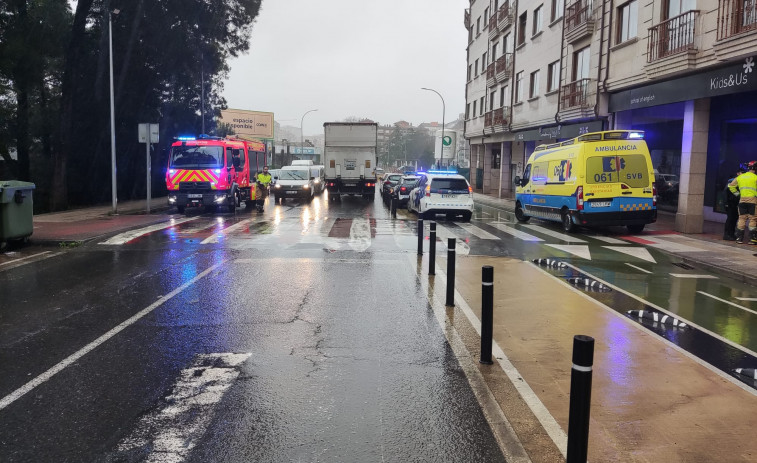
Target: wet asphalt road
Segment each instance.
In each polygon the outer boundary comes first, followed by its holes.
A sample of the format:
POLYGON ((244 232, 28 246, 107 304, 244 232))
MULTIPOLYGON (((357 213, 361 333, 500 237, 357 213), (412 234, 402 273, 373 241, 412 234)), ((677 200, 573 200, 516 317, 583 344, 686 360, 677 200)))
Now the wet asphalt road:
MULTIPOLYGON (((159 231, 123 245, 110 246, 94 243, 1 273, 0 395, 5 402, 0 412, 0 453, 5 461, 224 461, 503 461, 503 457, 465 376, 421 290, 407 256, 390 234, 382 237, 388 242, 369 250, 371 219, 386 214, 378 200, 373 206, 355 198, 347 198, 329 211, 320 199, 309 205, 293 203, 267 210, 265 224, 258 224, 256 239, 220 237, 219 243, 202 244, 196 233, 211 239, 221 221, 233 219, 229 214, 205 214, 186 224, 196 232, 159 231), (335 218, 366 218, 368 237, 353 228, 329 230, 344 247, 325 248, 318 233, 311 242, 302 242, 303 222, 318 227, 326 213, 335 218), (197 364, 198 354, 250 354, 235 368, 206 369, 214 361, 197 364), (18 397, 19 388, 83 348, 86 352, 18 397), (195 394, 188 402, 182 398, 182 383, 214 374, 211 382, 195 383, 195 394), (219 375, 234 378, 224 384, 219 375), (123 330, 107 334, 122 323, 123 330)), ((241 209, 236 220, 251 217, 241 209)))
MULTIPOLYGON (((430 308, 415 274, 416 217, 400 210, 395 221, 378 198, 372 204, 353 197, 333 204, 320 198, 309 204, 290 201, 259 214, 239 209, 236 215, 190 211, 187 221, 134 239, 107 245, 100 240, 46 259, 0 268, 0 398, 0 453, 6 461, 142 461, 148 458, 211 461, 499 461, 503 459, 473 393, 430 308), (84 348, 86 352, 18 397, 12 396, 26 384, 84 348), (230 353, 250 355, 233 366, 197 355, 230 353), (192 398, 195 408, 188 407, 181 393, 184 387, 209 393, 192 398), (208 376, 214 380, 185 387, 184 382, 208 376)), ((757 292, 755 288, 692 268, 684 268, 656 247, 627 241, 625 229, 583 230, 566 237, 557 225, 538 221, 516 225, 510 213, 478 205, 471 225, 439 221, 438 253, 445 252, 446 237, 457 236, 459 254, 505 256, 526 260, 554 257, 574 267, 549 271, 558 279, 581 275, 598 278, 616 289, 588 294, 620 312, 663 309, 694 326, 686 331, 641 320, 637 322, 723 371, 756 366, 757 292)))

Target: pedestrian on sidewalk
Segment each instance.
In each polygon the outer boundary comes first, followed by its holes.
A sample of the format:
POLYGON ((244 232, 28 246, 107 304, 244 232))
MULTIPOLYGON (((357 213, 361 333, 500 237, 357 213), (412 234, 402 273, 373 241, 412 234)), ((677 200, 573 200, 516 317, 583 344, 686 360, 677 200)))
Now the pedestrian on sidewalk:
POLYGON ((751 244, 757 244, 757 221, 755 217, 755 207, 757 204, 757 174, 754 173, 757 168, 757 161, 750 161, 747 166, 747 172, 740 175, 729 183, 729 188, 732 193, 740 196, 738 207, 739 213, 739 217, 736 229, 736 243, 742 243, 745 241, 751 244))
POLYGON ((735 179, 737 177, 745 172, 745 167, 739 166, 734 177, 729 179, 725 188, 725 192, 726 198, 725 203, 725 207, 727 214, 724 230, 723 240, 731 241, 735 241, 736 239, 735 233, 739 215, 738 208, 739 200, 740 198, 738 194, 735 194, 731 191, 729 186, 735 179))

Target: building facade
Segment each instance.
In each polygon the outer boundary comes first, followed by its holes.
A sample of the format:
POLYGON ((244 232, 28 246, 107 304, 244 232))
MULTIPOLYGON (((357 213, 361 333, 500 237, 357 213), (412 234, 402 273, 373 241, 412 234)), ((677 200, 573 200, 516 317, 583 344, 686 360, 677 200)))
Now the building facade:
POLYGON ((676 229, 686 233, 701 233, 704 219, 723 221, 723 188, 740 163, 757 159, 757 141, 750 135, 757 130, 757 76, 754 72, 757 44, 757 0, 553 0, 512 2, 473 0, 464 20, 469 31, 467 100, 465 137, 470 144, 473 184, 482 192, 510 198, 514 192, 512 177, 521 173, 525 162, 537 144, 567 139, 589 131, 616 129, 644 129, 655 167, 660 208, 676 212, 676 229), (487 53, 486 72, 476 72, 475 60, 487 53), (477 33, 478 18, 487 24, 477 33))

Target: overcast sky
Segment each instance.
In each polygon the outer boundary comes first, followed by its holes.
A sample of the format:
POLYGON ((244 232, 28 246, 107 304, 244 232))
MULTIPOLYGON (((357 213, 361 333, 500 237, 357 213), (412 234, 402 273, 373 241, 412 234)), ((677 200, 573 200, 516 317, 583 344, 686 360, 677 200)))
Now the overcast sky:
POLYGON ((253 28, 250 52, 231 61, 231 71, 223 93, 230 108, 273 112, 276 121, 283 125, 299 126, 303 114, 310 109, 319 109, 304 118, 305 135, 322 133, 323 122, 342 120, 351 116, 366 117, 383 124, 404 120, 417 125, 424 122, 442 121, 442 101, 436 94, 419 88, 430 87, 441 93, 446 104, 446 122, 453 120, 464 111, 467 33, 463 24, 464 11, 469 2, 463 0, 263 0, 261 11, 253 28))

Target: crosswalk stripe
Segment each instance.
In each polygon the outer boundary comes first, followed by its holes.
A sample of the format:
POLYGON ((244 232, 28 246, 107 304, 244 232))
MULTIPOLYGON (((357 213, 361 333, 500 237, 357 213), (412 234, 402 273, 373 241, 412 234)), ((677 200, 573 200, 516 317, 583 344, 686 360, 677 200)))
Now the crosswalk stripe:
POLYGON ((597 235, 591 235, 590 238, 596 239, 600 241, 602 241, 609 244, 628 244, 628 242, 614 238, 597 235))
POLYGON ((449 238, 455 238, 456 240, 455 253, 461 255, 470 255, 470 247, 463 237, 458 236, 457 234, 448 227, 441 224, 437 223, 437 238, 443 241, 441 247, 438 242, 436 248, 437 252, 443 251, 446 252, 447 248, 446 240, 449 238))
POLYGON ((461 223, 457 225, 459 226, 473 235, 481 239, 490 240, 499 240, 500 238, 474 225, 467 223, 461 223))
POLYGON ((633 246, 602 246, 605 248, 614 251, 626 254, 646 261, 652 263, 656 263, 656 261, 646 248, 633 246))
POLYGON ((350 227, 349 236, 349 246, 354 250, 361 253, 369 248, 371 244, 371 232, 369 219, 362 217, 352 219, 352 223, 350 227))
POLYGON ((498 223, 491 223, 490 225, 502 231, 522 240, 527 241, 540 242, 545 241, 542 239, 513 228, 504 224, 498 223))
POLYGON ((150 233, 175 226, 182 223, 197 220, 197 217, 190 217, 192 218, 172 219, 168 222, 164 222, 146 227, 121 233, 112 237, 104 242, 100 242, 99 244, 108 245, 122 245, 137 238, 150 233))
POLYGON ((697 293, 701 294, 708 297, 715 299, 719 301, 735 307, 749 312, 757 315, 757 311, 748 308, 734 303, 699 290, 697 293))
POLYGON ((577 256, 588 260, 592 260, 590 252, 588 245, 566 245, 546 244, 546 245, 554 248, 577 256))
POLYGON ((557 238, 563 241, 569 242, 582 243, 586 243, 586 241, 577 237, 557 232, 541 226, 535 225, 522 225, 522 226, 543 234, 557 238))
POLYGON ((252 221, 252 219, 245 219, 219 231, 220 232, 215 233, 201 242, 201 244, 218 243, 222 237, 227 235, 234 231, 241 229, 244 227, 249 225, 252 221))
POLYGON ((626 265, 631 267, 640 271, 648 274, 652 274, 653 272, 647 270, 632 264, 628 263, 626 263, 626 265))

